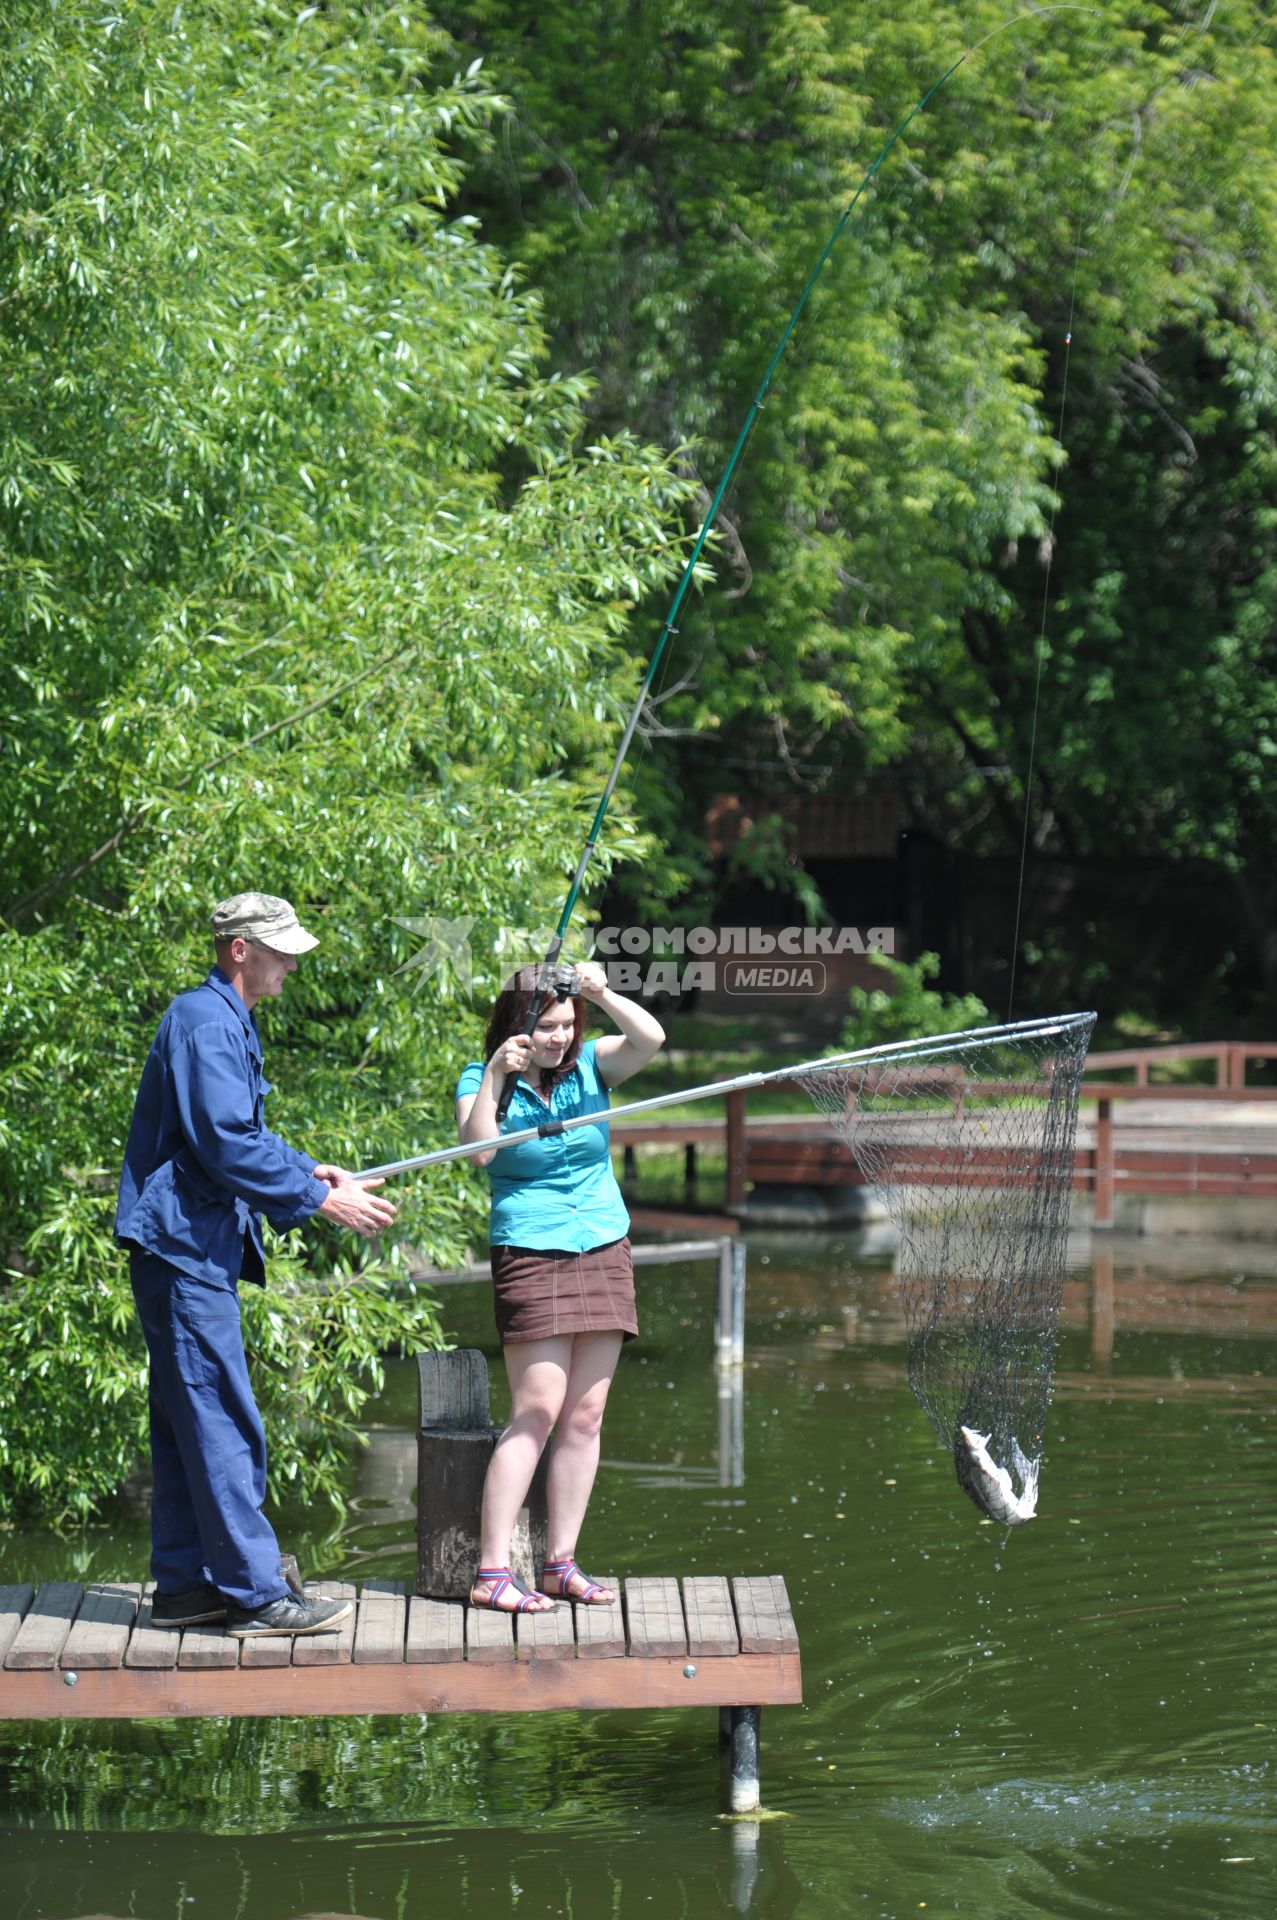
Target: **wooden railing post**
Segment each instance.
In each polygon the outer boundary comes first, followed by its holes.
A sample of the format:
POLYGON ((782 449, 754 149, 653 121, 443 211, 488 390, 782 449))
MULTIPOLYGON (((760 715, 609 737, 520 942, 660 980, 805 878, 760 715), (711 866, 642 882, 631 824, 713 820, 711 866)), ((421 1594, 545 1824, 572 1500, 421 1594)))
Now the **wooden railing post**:
POLYGON ((746 1096, 742 1089, 726 1095, 726 1205, 730 1212, 744 1207, 746 1194, 747 1168, 747 1151, 745 1122, 746 1096))
POLYGON ((1097 1102, 1095 1138, 1095 1181, 1093 1227, 1099 1230, 1112 1229, 1114 1222, 1114 1154, 1112 1100, 1102 1096, 1097 1102))

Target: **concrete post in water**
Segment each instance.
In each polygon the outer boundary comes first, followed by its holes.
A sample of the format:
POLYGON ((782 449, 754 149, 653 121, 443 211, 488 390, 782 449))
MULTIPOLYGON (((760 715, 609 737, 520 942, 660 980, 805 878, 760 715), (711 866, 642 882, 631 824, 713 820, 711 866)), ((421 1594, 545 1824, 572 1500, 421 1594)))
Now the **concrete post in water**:
POLYGON ((732 1266, 732 1296, 731 1323, 732 1327, 731 1360, 733 1366, 743 1367, 745 1356, 745 1299, 746 1277, 746 1249, 743 1241, 734 1240, 730 1247, 732 1266))
MULTIPOLYGON (((475 1349, 417 1355, 420 1402, 418 1441, 418 1544, 415 1592, 435 1598, 467 1598, 479 1563, 479 1525, 483 1481, 501 1429, 490 1422, 486 1358, 475 1349)), ((546 1459, 543 1455, 515 1529, 511 1552, 511 1571, 531 1587, 546 1558, 546 1459)))
POLYGON ((731 1709, 730 1763, 730 1810, 735 1814, 754 1812, 760 1802, 759 1770, 759 1738, 761 1711, 760 1707, 738 1706, 731 1709))
POLYGON ((724 1235, 719 1244, 715 1321, 715 1348, 719 1367, 740 1366, 744 1361, 744 1345, 746 1251, 744 1242, 724 1235))
POLYGON ((718 1367, 730 1366, 732 1357, 732 1307, 733 1285, 732 1248, 730 1236, 724 1236, 719 1240, 715 1305, 715 1355, 718 1367))

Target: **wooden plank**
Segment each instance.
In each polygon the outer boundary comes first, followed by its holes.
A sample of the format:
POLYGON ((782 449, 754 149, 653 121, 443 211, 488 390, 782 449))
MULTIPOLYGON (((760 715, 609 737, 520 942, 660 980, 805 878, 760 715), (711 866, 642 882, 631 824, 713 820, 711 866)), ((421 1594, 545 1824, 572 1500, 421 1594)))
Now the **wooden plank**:
POLYGON ((115 1669, 122 1665, 141 1600, 141 1583, 97 1582, 87 1587, 80 1610, 62 1652, 60 1664, 64 1670, 115 1669))
POLYGON ((774 1576, 734 1577, 732 1587, 740 1633, 742 1655, 780 1654, 798 1651, 798 1638, 783 1577, 774 1576))
POLYGON ((146 1583, 137 1617, 124 1658, 124 1667, 155 1670, 170 1670, 176 1668, 181 1644, 181 1632, 177 1629, 154 1625, 152 1615, 154 1581, 146 1583))
POLYGON ((655 1656, 682 1657, 687 1653, 687 1641, 681 1599, 677 1580, 669 1577, 628 1579, 623 1586, 631 1657, 648 1658, 655 1656))
POLYGON ((683 1658, 505 1662, 337 1666, 316 1673, 294 1665, 280 1669, 219 1671, 201 1669, 88 1671, 70 1688, 59 1671, 4 1672, 0 1677, 0 1719, 89 1719, 291 1716, 687 1708, 800 1703, 802 1691, 799 1657, 794 1655, 741 1655, 692 1663, 683 1658))
MULTIPOLYGON (((352 1604, 352 1611, 333 1631, 293 1638, 293 1666, 302 1667, 327 1667, 351 1664, 357 1620, 356 1607, 352 1604)), ((356 1588, 352 1582, 331 1581, 315 1582, 305 1582, 306 1597, 357 1601, 356 1588)))
POLYGON ((1117 1100, 1136 1100, 1140 1102, 1231 1104, 1248 1107, 1277 1101, 1277 1088, 1230 1088, 1198 1084, 1184 1085, 1154 1084, 1136 1087, 1129 1083, 1084 1081, 1081 1088, 1081 1098, 1084 1104, 1100 1095, 1117 1100))
POLYGON ((407 1604, 403 1582, 373 1580, 366 1583, 359 1598, 353 1653, 355 1664, 397 1664, 403 1662, 407 1612, 407 1604))
POLYGON ((414 1595, 409 1598, 405 1658, 411 1664, 449 1664, 463 1661, 465 1656, 465 1605, 459 1601, 441 1601, 414 1595))
MULTIPOLYGON (((625 1621, 620 1601, 614 1606, 574 1606, 578 1659, 602 1659, 623 1658, 626 1652, 625 1621)), ((622 1582, 615 1576, 597 1576, 601 1584, 619 1594, 622 1582)))
POLYGON ((241 1641, 228 1635, 222 1623, 184 1628, 178 1658, 178 1670, 212 1670, 223 1671, 239 1667, 241 1641))
POLYGON ((2 1664, 34 1599, 35 1589, 31 1583, 0 1586, 0 1664, 2 1664))
POLYGON ((687 1629, 688 1652, 691 1657, 717 1657, 734 1656, 741 1650, 728 1582, 722 1576, 686 1578, 683 1582, 683 1598, 687 1629))
MULTIPOLYGON (((247 1670, 289 1667, 292 1662, 296 1640, 295 1635, 268 1635, 245 1636, 240 1642, 240 1667, 247 1670)), ((332 1635, 303 1636, 303 1639, 313 1637, 324 1638, 337 1636, 335 1631, 332 1635)))
POLYGON ((5 1669, 13 1671, 50 1670, 56 1667, 82 1599, 83 1589, 77 1582, 44 1582, 40 1586, 6 1654, 5 1669))
POLYGON ((576 1648, 573 1618, 574 1611, 599 1611, 598 1607, 575 1609, 571 1604, 559 1603, 550 1611, 525 1613, 517 1618, 515 1631, 517 1656, 519 1660, 570 1660, 575 1658, 576 1648))
POLYGON ((512 1663, 515 1656, 513 1618, 508 1612, 477 1608, 468 1605, 464 1608, 467 1662, 478 1664, 491 1664, 512 1663))
POLYGON ((1117 1152, 1119 1166, 1129 1173, 1198 1174, 1272 1179, 1277 1173, 1277 1154, 1251 1151, 1249 1147, 1205 1150, 1197 1147, 1177 1148, 1132 1146, 1119 1142, 1117 1152))

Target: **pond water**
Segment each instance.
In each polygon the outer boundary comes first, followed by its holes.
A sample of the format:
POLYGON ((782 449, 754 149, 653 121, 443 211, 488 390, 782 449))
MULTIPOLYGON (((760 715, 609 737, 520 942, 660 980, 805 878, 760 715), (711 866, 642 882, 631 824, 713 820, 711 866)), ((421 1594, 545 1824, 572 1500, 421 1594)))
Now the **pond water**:
MULTIPOLYGON (((0 1891, 10 1920, 126 1915, 143 1920, 297 1920, 297 1916, 408 1920, 417 1915, 752 1916, 1145 1916, 1251 1920, 1277 1913, 1277 1504, 1275 1500, 1277 1265, 1263 1246, 1115 1241, 1094 1260, 1085 1241, 1074 1246, 1038 1520, 1009 1534, 979 1521, 909 1392, 890 1254, 843 1235, 750 1234, 747 1361, 735 1402, 714 1374, 712 1262, 640 1270, 642 1341, 624 1356, 605 1433, 605 1460, 582 1554, 588 1566, 623 1574, 784 1572, 801 1633, 805 1706, 763 1712, 763 1820, 725 1821, 715 1724, 702 1713, 0 1727, 0 1891)), ((413 1579, 415 1380, 409 1363, 395 1366, 352 1480, 347 1518, 285 1514, 279 1530, 310 1572, 413 1579)), ((74 1540, 0 1535, 0 1578, 141 1576, 145 1530, 136 1518, 74 1540)), ((454 1337, 493 1352, 486 1289, 454 1287, 444 1299, 454 1337)))

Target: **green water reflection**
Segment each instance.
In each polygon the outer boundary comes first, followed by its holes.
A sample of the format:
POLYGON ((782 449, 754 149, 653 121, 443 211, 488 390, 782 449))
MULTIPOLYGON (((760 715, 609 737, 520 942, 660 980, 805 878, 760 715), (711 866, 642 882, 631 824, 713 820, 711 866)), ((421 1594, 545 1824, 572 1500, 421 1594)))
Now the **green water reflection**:
MULTIPOLYGON (((763 1714, 765 1823, 724 1823, 714 1725, 702 1714, 0 1727, 0 1887, 13 1920, 115 1914, 154 1920, 444 1914, 695 1915, 1052 1915, 1265 1916, 1277 1913, 1277 1809, 1274 1805, 1277 1507, 1273 1494, 1277 1273, 1264 1248, 1120 1242, 1092 1268, 1084 1246, 1071 1273, 1038 1522, 1007 1536, 976 1519, 910 1395, 889 1255, 823 1236, 750 1236, 748 1355, 741 1408, 721 1396, 712 1361, 712 1266, 645 1268, 639 1278, 645 1340, 626 1354, 610 1414, 586 1562, 620 1574, 784 1571, 802 1636, 805 1706, 763 1714)), ((415 1386, 408 1366, 396 1368, 352 1479, 349 1518, 336 1536, 326 1516, 288 1515, 281 1530, 311 1570, 412 1578, 415 1386)), ((137 1515, 74 1544, 11 1534, 0 1539, 0 1578, 138 1576, 146 1555, 137 1515)), ((458 1340, 491 1346, 485 1291, 454 1289, 446 1304, 458 1340)))

